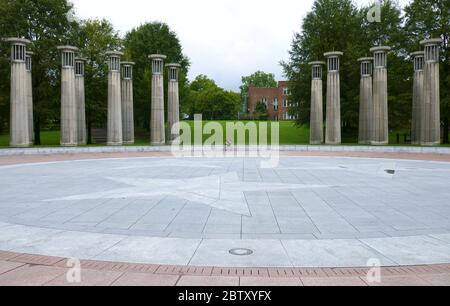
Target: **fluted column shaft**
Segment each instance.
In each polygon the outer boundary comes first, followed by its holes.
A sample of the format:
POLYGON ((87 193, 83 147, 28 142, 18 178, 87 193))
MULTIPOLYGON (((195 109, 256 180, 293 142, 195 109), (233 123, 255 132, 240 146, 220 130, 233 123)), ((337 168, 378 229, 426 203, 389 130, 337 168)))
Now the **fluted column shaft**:
POLYGON ((440 115, 440 75, 439 71, 440 53, 440 45, 442 41, 441 39, 429 39, 420 43, 425 46, 424 58, 425 56, 424 71, 424 83, 423 87, 424 93, 424 98, 422 118, 421 124, 422 122, 421 144, 429 146, 441 144, 440 115))
POLYGON ((78 145, 86 145, 87 141, 86 121, 85 102, 85 89, 84 66, 84 60, 78 60, 76 63, 76 74, 75 81, 76 89, 77 111, 77 118, 78 140, 78 145))
POLYGON ((340 58, 338 58, 344 54, 341 52, 330 52, 323 54, 327 59, 328 65, 327 88, 327 97, 326 104, 327 102, 326 117, 326 136, 325 140, 326 144, 333 145, 341 144, 341 112, 340 89, 340 58))
POLYGON ((75 52, 79 49, 69 46, 62 46, 57 48, 62 51, 61 89, 61 146, 78 146, 78 133, 77 104, 75 78, 75 52))
POLYGON ((151 109, 151 144, 156 145, 160 145, 165 144, 166 140, 165 133, 165 119, 164 96, 164 77, 163 70, 164 64, 163 60, 167 57, 165 55, 150 55, 149 57, 152 61, 152 86, 151 109))
POLYGON ((388 110, 388 99, 387 62, 387 53, 390 49, 390 47, 376 47, 371 49, 371 52, 374 52, 374 61, 373 84, 373 122, 372 139, 371 143, 374 145, 387 145, 389 142, 388 110))
POLYGON ((123 145, 122 109, 122 106, 121 95, 122 97, 121 86, 120 59, 123 54, 122 52, 111 51, 106 53, 109 57, 108 89, 108 108, 107 131, 107 145, 112 146, 118 146, 123 145))
POLYGON ((413 93, 412 117, 411 136, 411 143, 415 145, 421 144, 422 134, 422 117, 424 105, 424 74, 423 70, 424 62, 424 52, 416 52, 413 54, 414 60, 413 93))
POLYGON ((358 60, 361 62, 361 69, 360 92, 360 100, 359 123, 359 144, 371 144, 371 126, 373 123, 373 83, 372 74, 373 70, 372 63, 372 58, 362 58, 358 60))
POLYGON ((182 67, 178 64, 173 63, 167 65, 169 73, 168 92, 168 116, 167 133, 168 142, 171 143, 179 137, 180 133, 179 129, 180 128, 176 129, 176 124, 178 124, 180 120, 180 115, 179 92, 179 85, 178 81, 179 77, 179 68, 182 67))
POLYGON ((11 43, 11 76, 10 99, 10 146, 15 147, 28 147, 30 144, 29 130, 28 99, 28 93, 29 81, 26 69, 26 46, 30 43, 27 39, 14 38, 10 38, 5 41, 11 43))

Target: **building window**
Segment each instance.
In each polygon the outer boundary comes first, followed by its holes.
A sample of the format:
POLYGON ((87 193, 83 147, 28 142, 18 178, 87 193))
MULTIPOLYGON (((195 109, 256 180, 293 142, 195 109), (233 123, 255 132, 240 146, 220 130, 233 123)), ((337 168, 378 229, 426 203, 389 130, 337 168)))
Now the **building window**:
POLYGON ((288 88, 283 88, 283 95, 291 95, 290 89, 288 88))
POLYGON ((273 103, 273 107, 275 111, 278 111, 279 105, 278 98, 274 98, 273 103))
POLYGON ((288 99, 284 98, 283 101, 283 107, 286 108, 288 107, 289 103, 288 99))
POLYGON ((267 98, 263 98, 261 99, 262 103, 264 103, 266 106, 267 108, 267 98))

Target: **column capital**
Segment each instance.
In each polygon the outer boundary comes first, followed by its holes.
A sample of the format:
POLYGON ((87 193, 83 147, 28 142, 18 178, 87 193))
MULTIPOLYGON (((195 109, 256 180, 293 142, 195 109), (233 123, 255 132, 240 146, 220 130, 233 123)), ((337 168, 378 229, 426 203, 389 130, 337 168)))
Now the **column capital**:
POLYGON ((105 54, 106 56, 111 57, 120 57, 124 55, 124 53, 120 51, 110 50, 112 51, 107 51, 105 54))
POLYGON ((150 59, 159 59, 163 60, 167 59, 167 56, 166 55, 158 54, 152 54, 147 57, 150 59))
POLYGON ((165 65, 167 68, 181 68, 181 65, 177 63, 169 63, 165 65))
POLYGON ((375 46, 377 47, 373 47, 369 50, 371 51, 369 52, 378 53, 384 52, 384 53, 388 52, 392 50, 392 48, 388 46, 375 46))
POLYGON ((77 47, 68 45, 61 45, 63 46, 58 46, 57 49, 62 52, 77 52, 80 50, 77 47))
POLYGON ((311 61, 313 62, 309 62, 308 65, 315 66, 319 66, 326 65, 326 62, 322 61, 311 61))
POLYGON ((442 44, 443 40, 440 38, 433 38, 429 39, 420 41, 420 44, 424 46, 427 46, 438 45, 442 44))
POLYGON ((337 51, 334 51, 330 52, 324 53, 324 56, 328 58, 329 57, 336 57, 343 56, 344 54, 343 52, 337 51))
POLYGON ((31 43, 31 41, 27 39, 23 38, 13 37, 8 38, 4 39, 4 41, 12 44, 21 45, 27 45, 31 43))

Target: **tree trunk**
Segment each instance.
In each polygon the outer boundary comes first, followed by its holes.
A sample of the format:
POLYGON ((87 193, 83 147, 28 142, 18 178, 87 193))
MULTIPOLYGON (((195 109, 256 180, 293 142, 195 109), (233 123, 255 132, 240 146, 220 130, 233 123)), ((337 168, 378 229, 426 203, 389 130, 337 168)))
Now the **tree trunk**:
POLYGON ((35 116, 34 124, 35 142, 34 144, 37 145, 41 145, 40 128, 40 118, 38 114, 37 116, 35 116))
POLYGON ((87 140, 87 144, 90 145, 92 144, 92 137, 91 124, 91 120, 88 119, 87 122, 87 134, 88 132, 87 137, 88 137, 87 140))
POLYGON ((443 144, 448 144, 450 143, 449 134, 449 128, 450 122, 449 118, 445 118, 444 121, 444 127, 443 140, 443 144))

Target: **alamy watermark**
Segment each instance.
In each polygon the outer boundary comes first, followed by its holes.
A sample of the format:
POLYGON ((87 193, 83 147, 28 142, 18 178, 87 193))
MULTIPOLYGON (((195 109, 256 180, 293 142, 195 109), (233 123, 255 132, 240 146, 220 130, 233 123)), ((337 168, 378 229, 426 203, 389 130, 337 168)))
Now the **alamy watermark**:
POLYGON ((226 122, 224 125, 218 122, 208 122, 204 124, 202 119, 202 115, 195 115, 195 119, 193 125, 186 122, 180 122, 173 125, 171 133, 175 135, 180 135, 171 143, 171 151, 174 157, 202 157, 206 158, 235 157, 252 157, 261 159, 260 167, 264 169, 278 167, 280 156, 280 127, 279 122, 226 122))
POLYGON ((367 21, 370 23, 380 23, 381 21, 381 4, 382 6, 381 0, 377 0, 374 4, 369 10, 367 14, 367 21))

